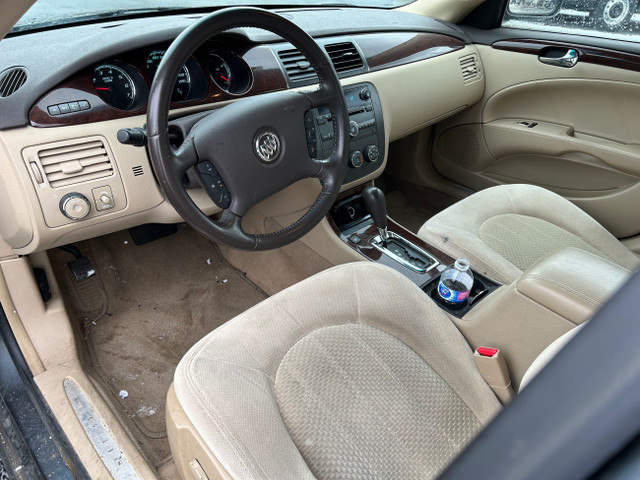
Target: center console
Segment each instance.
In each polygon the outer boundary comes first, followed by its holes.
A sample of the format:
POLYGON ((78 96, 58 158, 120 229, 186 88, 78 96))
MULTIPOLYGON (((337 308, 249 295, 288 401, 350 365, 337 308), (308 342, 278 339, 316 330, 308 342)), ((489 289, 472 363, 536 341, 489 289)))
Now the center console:
POLYGON ((474 271, 474 283, 467 301, 460 305, 451 304, 440 299, 437 292, 437 288, 442 271, 456 260, 427 243, 386 216, 386 209, 382 192, 374 187, 360 187, 344 194, 336 203, 329 214, 329 221, 335 231, 344 242, 368 260, 381 263, 402 273, 422 289, 444 310, 455 317, 461 318, 465 315, 490 293, 499 288, 500 284, 474 271))
POLYGON ((400 272, 421 288, 438 306, 449 314, 450 318, 474 349, 488 346, 498 350, 508 366, 507 377, 516 391, 527 369, 543 350, 560 336, 590 319, 630 276, 631 272, 599 256, 574 248, 565 248, 540 259, 510 284, 501 285, 475 271, 472 289, 466 302, 459 306, 446 303, 439 297, 437 289, 441 273, 455 260, 385 216, 384 194, 373 187, 359 187, 342 194, 330 212, 328 220, 334 231, 344 243, 370 261, 382 263, 400 272))

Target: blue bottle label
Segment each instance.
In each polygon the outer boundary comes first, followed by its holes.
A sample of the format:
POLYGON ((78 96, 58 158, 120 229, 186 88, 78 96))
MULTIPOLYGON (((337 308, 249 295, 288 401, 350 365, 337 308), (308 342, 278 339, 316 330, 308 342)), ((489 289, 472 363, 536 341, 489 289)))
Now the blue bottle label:
POLYGON ((442 281, 440 281, 438 287, 438 292, 441 297, 445 300, 454 303, 460 303, 466 300, 470 292, 468 291, 461 292, 452 290, 448 288, 444 285, 442 281))

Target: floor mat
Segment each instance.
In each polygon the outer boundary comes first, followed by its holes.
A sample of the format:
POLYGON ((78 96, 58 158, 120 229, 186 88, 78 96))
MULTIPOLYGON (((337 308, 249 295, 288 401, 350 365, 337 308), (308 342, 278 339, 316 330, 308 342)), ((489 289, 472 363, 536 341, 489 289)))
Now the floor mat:
POLYGON ((50 256, 70 310, 82 325, 92 365, 103 385, 133 425, 129 427, 145 454, 155 467, 169 456, 165 425, 165 398, 177 363, 194 343, 221 324, 266 298, 266 294, 249 281, 221 257, 217 247, 186 226, 181 226, 176 234, 136 247, 128 233, 124 231, 77 244, 93 262, 97 273, 90 284, 75 283, 64 264, 72 258, 67 253, 53 249, 50 256))

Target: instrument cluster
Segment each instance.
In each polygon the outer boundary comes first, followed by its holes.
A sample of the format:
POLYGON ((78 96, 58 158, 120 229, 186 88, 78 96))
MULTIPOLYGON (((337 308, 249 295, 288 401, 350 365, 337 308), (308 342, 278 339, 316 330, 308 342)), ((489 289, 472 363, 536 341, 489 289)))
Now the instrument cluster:
MULTIPOLYGON (((204 98, 207 93, 210 80, 220 91, 233 95, 242 95, 250 89, 252 81, 250 68, 242 58, 231 51, 220 49, 213 49, 203 54, 191 56, 182 67, 175 82, 171 99, 173 103, 185 102, 204 98)), ((166 50, 156 48, 149 50, 144 61, 130 62, 111 60, 97 65, 93 70, 91 79, 94 91, 103 101, 114 108, 125 111, 134 111, 146 106, 149 90, 166 50)))

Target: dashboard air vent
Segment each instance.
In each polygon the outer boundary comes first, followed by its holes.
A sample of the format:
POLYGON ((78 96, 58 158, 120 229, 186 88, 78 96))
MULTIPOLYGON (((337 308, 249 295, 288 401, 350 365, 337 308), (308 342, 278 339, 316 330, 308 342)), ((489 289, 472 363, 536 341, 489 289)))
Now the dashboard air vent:
POLYGON ((113 174, 113 166, 102 140, 83 141, 63 146, 43 149, 38 151, 37 155, 47 179, 51 187, 57 188, 110 176, 113 174))
POLYGON ((341 42, 343 43, 338 43, 326 45, 325 48, 334 65, 336 71, 339 72, 358 69, 362 68, 364 65, 359 53, 354 44, 350 42, 341 42))
POLYGON ((310 62, 296 49, 280 50, 278 54, 287 74, 291 81, 296 81, 311 80, 317 78, 315 72, 311 66, 310 62))
POLYGON ((140 165, 132 167, 132 169, 134 176, 140 176, 144 174, 144 170, 142 166, 140 165))
POLYGON ((27 74, 25 69, 20 67, 14 67, 3 71, 5 72, 0 73, 0 97, 4 98, 9 96, 16 92, 19 88, 23 86, 27 79, 27 74))
POLYGON ((479 62, 478 58, 476 54, 472 54, 460 58, 460 66, 461 66, 464 84, 468 84, 481 78, 481 71, 479 62))

